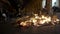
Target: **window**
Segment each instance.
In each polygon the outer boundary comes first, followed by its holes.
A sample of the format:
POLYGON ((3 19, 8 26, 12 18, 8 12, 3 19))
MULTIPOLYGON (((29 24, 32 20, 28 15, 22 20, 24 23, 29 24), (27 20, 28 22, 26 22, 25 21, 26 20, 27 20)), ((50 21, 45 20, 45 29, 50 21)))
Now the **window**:
POLYGON ((44 8, 46 4, 46 0, 43 0, 42 3, 42 8, 44 8))
POLYGON ((52 0, 52 7, 55 6, 59 6, 59 0, 52 0))

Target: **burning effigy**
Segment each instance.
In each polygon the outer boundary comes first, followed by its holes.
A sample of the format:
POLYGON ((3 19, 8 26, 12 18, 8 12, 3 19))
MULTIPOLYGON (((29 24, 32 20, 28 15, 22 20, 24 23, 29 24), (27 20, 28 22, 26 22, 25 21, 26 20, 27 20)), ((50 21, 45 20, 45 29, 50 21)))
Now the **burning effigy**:
POLYGON ((45 15, 40 15, 40 16, 37 14, 33 14, 35 15, 31 17, 29 16, 28 16, 18 19, 17 23, 19 23, 19 25, 24 26, 32 26, 30 25, 37 26, 43 26, 41 25, 52 23, 50 24, 55 25, 55 23, 58 24, 60 20, 59 20, 57 16, 52 16, 52 17, 48 15, 47 16, 45 15))

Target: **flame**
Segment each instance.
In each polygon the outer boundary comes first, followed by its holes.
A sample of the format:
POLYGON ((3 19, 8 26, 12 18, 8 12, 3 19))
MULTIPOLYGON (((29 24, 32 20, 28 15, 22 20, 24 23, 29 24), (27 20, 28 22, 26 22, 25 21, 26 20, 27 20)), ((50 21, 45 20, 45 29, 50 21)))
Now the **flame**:
POLYGON ((21 22, 20 25, 25 26, 27 25, 26 22, 21 22))
POLYGON ((31 17, 30 19, 20 23, 20 25, 25 26, 29 25, 26 23, 33 23, 34 26, 38 26, 42 25, 46 23, 49 24, 50 21, 54 26, 54 22, 59 22, 60 20, 56 17, 54 15, 53 19, 51 16, 46 16, 44 15, 38 16, 38 14, 34 14, 34 17, 31 17))

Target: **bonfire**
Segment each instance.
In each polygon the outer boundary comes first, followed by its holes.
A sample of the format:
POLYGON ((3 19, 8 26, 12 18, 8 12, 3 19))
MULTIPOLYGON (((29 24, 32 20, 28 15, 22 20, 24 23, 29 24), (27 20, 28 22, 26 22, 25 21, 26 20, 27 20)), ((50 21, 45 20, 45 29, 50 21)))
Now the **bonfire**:
POLYGON ((32 26, 30 25, 37 26, 43 26, 41 25, 52 23, 50 24, 55 25, 55 23, 58 24, 60 20, 56 17, 58 16, 54 16, 52 17, 48 15, 47 16, 43 15, 38 16, 40 15, 36 14, 34 14, 32 17, 28 16, 18 19, 18 21, 16 21, 20 24, 18 25, 25 26, 32 26))

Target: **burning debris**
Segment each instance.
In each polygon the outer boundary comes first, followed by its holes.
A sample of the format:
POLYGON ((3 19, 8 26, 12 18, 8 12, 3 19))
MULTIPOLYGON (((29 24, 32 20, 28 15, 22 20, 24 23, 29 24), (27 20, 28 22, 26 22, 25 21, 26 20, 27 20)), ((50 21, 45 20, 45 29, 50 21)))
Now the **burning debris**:
POLYGON ((24 26, 32 26, 30 25, 37 26, 41 26, 42 25, 52 23, 50 24, 55 25, 55 23, 58 24, 60 20, 56 17, 58 16, 52 16, 54 17, 42 15, 39 16, 38 14, 34 14, 34 16, 30 17, 29 16, 22 18, 21 17, 18 21, 19 25, 24 26))

